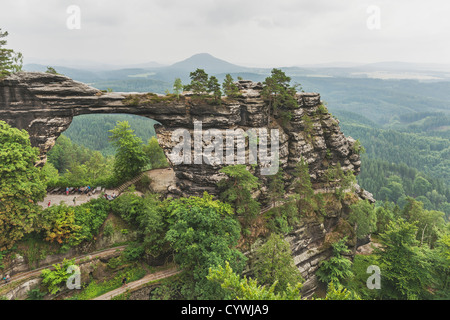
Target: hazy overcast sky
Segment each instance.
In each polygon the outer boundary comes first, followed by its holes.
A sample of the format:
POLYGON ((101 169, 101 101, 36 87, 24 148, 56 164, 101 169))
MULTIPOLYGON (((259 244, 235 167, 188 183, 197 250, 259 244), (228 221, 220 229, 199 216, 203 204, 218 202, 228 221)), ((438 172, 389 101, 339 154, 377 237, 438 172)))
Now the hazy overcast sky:
POLYGON ((206 52, 232 63, 253 66, 276 67, 341 61, 360 63, 386 61, 437 63, 450 63, 450 1, 446 0, 237 0, 131 0, 124 1, 108 0, 0 0, 0 28, 9 32, 8 46, 24 54, 27 62, 42 62, 55 65, 63 61, 71 62, 88 61, 116 64, 129 64, 155 61, 168 64, 182 60, 194 54, 206 52), (66 11, 71 4, 80 7, 80 29, 68 29, 67 20, 74 17, 66 11), (379 27, 372 30, 367 25, 376 26, 377 12, 372 8, 379 8, 379 27))

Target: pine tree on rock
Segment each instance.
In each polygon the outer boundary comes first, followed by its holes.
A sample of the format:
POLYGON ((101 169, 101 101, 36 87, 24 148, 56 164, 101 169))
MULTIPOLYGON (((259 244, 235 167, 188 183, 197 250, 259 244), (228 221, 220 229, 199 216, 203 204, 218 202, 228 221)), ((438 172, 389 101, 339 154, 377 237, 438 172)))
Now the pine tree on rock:
POLYGON ((235 84, 233 79, 231 75, 230 74, 226 74, 225 79, 222 85, 223 91, 226 96, 233 98, 238 96, 239 94, 239 89, 237 85, 235 84))
POLYGON ((23 58, 22 54, 14 52, 14 50, 5 48, 7 41, 1 38, 5 38, 8 36, 8 32, 6 31, 3 32, 0 27, 0 78, 16 72, 21 71, 22 68, 23 58))

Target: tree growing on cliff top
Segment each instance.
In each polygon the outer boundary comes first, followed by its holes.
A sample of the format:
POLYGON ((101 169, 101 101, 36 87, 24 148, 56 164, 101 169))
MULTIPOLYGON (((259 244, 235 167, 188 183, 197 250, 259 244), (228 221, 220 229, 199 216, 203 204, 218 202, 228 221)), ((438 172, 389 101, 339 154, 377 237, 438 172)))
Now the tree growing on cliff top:
POLYGON ((42 210, 36 202, 43 200, 46 190, 44 179, 39 169, 34 166, 38 158, 38 149, 31 146, 28 133, 24 130, 20 130, 11 127, 3 121, 0 121, 0 144, 1 148, 0 153, 0 251, 6 249, 11 248, 15 242, 19 240, 26 234, 32 232, 35 219, 42 210))
POLYGON ((222 95, 222 94, 218 80, 215 76, 211 76, 209 79, 208 84, 208 92, 213 94, 214 98, 214 99, 216 102, 220 100, 222 95))
POLYGON ((173 92, 177 97, 178 100, 179 98, 179 97, 183 90, 183 86, 182 82, 180 78, 176 78, 173 85, 173 92))
POLYGON ((184 85, 185 90, 189 90, 193 92, 196 95, 200 95, 204 94, 208 92, 208 74, 202 69, 196 69, 196 71, 190 73, 190 75, 191 83, 185 86, 184 85))
POLYGON ((226 74, 224 81, 222 85, 223 91, 226 96, 233 98, 233 97, 237 97, 239 94, 239 89, 237 85, 235 84, 233 79, 231 75, 230 74, 226 74))
POLYGON ((269 103, 269 117, 271 112, 276 112, 279 107, 283 107, 287 109, 293 109, 298 107, 298 103, 296 97, 297 88, 300 86, 298 85, 291 86, 290 82, 291 78, 286 75, 281 69, 274 68, 271 72, 271 76, 266 78, 263 84, 263 89, 261 93, 263 98, 269 103))
POLYGON ((23 57, 21 53, 16 53, 14 50, 5 48, 7 42, 4 38, 8 37, 8 32, 5 30, 4 33, 0 27, 0 78, 16 72, 21 71, 23 62, 23 57))

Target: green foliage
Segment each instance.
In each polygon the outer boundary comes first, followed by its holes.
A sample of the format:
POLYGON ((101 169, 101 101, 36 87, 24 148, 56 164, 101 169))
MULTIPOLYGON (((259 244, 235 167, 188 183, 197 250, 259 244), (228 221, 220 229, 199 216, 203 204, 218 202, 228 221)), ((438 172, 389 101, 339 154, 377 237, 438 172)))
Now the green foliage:
POLYGON ((123 181, 135 177, 145 166, 149 162, 147 154, 144 152, 142 140, 136 136, 127 121, 118 122, 115 128, 109 131, 113 134, 110 137, 112 143, 116 148, 116 154, 114 162, 114 171, 118 181, 123 181))
POLYGON ((434 256, 433 262, 435 267, 434 278, 434 286, 436 289, 436 293, 437 299, 444 299, 448 300, 450 297, 450 234, 446 233, 448 234, 442 236, 437 243, 435 251, 433 252, 434 256))
POLYGON ((231 75, 230 74, 226 74, 224 81, 222 85, 223 91, 225 95, 231 98, 234 98, 238 96, 239 94, 239 89, 237 85, 235 84, 233 79, 231 75))
POLYGON ((356 140, 352 147, 352 151, 357 154, 360 155, 360 154, 364 154, 366 152, 365 149, 359 140, 356 140))
POLYGON ((280 167, 277 174, 269 177, 268 200, 274 207, 265 213, 266 225, 273 232, 286 234, 292 230, 293 226, 297 225, 299 221, 299 217, 296 198, 295 196, 289 196, 288 200, 285 197, 284 172, 280 165, 280 167))
POLYGON ((54 295, 59 292, 62 288, 62 284, 67 281, 71 274, 66 272, 70 266, 75 265, 75 259, 69 260, 64 259, 62 263, 53 265, 53 270, 47 269, 42 270, 41 275, 42 279, 42 283, 47 289, 49 293, 54 295))
POLYGON ((309 168, 303 157, 302 157, 296 165, 295 169, 292 174, 294 178, 291 186, 294 192, 298 195, 297 200, 297 205, 299 213, 306 215, 313 210, 313 204, 314 190, 312 189, 312 185, 309 173, 309 168))
POLYGON ((143 149, 145 153, 149 159, 150 160, 151 168, 154 169, 164 168, 169 166, 169 164, 163 150, 162 149, 159 145, 158 141, 156 137, 151 137, 153 138, 150 138, 147 145, 144 145, 143 149))
POLYGON ((53 68, 54 67, 48 66, 46 72, 47 73, 53 74, 56 75, 60 74, 53 68))
MULTIPOLYGON (((367 281, 370 274, 366 272, 369 266, 381 266, 377 255, 373 254, 369 255, 358 255, 358 254, 354 256, 353 262, 351 267, 351 271, 353 275, 343 281, 343 285, 344 285, 351 291, 356 293, 364 300, 369 300, 380 299, 381 295, 381 291, 384 289, 381 283, 381 290, 375 289, 370 290, 367 286, 367 281)), ((383 276, 383 270, 379 270, 381 271, 381 280, 383 276)))
POLYGON ((25 300, 42 300, 43 298, 46 294, 45 292, 41 292, 39 288, 34 288, 36 289, 29 290, 27 293, 27 299, 25 300))
POLYGON ((350 251, 347 247, 346 243, 348 238, 345 237, 332 245, 333 249, 333 256, 329 260, 325 260, 320 263, 320 266, 316 273, 320 280, 321 281, 328 284, 332 282, 336 284, 341 282, 345 279, 352 276, 351 267, 351 261, 347 258, 342 255, 345 253, 349 253, 350 251))
POLYGON ((23 57, 21 53, 17 53, 10 49, 4 48, 8 42, 4 38, 8 37, 8 32, 6 31, 3 32, 0 27, 0 78, 16 72, 21 71, 23 62, 23 57))
POLYGON ((252 194, 259 186, 258 178, 253 175, 250 171, 248 171, 246 166, 241 164, 221 168, 220 172, 224 173, 227 176, 217 183, 220 191, 220 199, 231 204, 233 207, 237 215, 242 218, 241 222, 244 230, 244 235, 247 241, 251 241, 248 233, 248 229, 253 223, 261 211, 261 205, 257 200, 253 198, 252 194))
POLYGON ((376 199, 383 201, 390 201, 402 207, 406 204, 406 197, 415 197, 415 199, 424 203, 424 208, 428 210, 435 210, 445 212, 447 220, 450 215, 450 191, 446 185, 440 180, 427 176, 415 169, 410 167, 403 163, 397 164, 379 160, 375 160, 364 157, 362 159, 363 163, 361 172, 358 178, 359 184, 364 188, 370 191, 376 199))
MULTIPOLYGON (((401 132, 394 130, 386 130, 372 127, 352 122, 349 123, 341 121, 341 126, 344 132, 353 137, 357 137, 365 147, 366 152, 365 156, 372 161, 378 160, 370 166, 377 166, 380 177, 375 177, 377 188, 372 188, 369 179, 374 176, 372 172, 367 172, 364 177, 364 170, 376 170, 376 168, 364 168, 369 165, 367 160, 363 158, 362 170, 360 180, 367 181, 363 187, 372 192, 377 192, 383 185, 378 182, 382 177, 386 178, 389 176, 389 172, 394 170, 402 174, 402 180, 414 181, 414 176, 410 175, 415 171, 421 171, 427 176, 426 179, 431 183, 429 177, 440 181, 440 189, 444 183, 449 188, 450 174, 450 159, 449 155, 450 139, 441 138, 415 132, 401 132)), ((437 180, 432 188, 443 194, 437 187, 437 180)), ((408 185, 407 195, 416 196, 408 190, 413 187, 408 185)))
POLYGON ((304 114, 301 119, 302 119, 303 125, 303 130, 307 136, 308 140, 311 140, 312 136, 314 132, 313 120, 306 114, 304 114))
POLYGON ((274 205, 279 201, 285 200, 284 199, 285 192, 284 179, 284 172, 281 166, 280 165, 279 169, 275 175, 269 176, 268 195, 269 201, 274 205))
POLYGON ((435 243, 439 238, 444 233, 447 226, 444 217, 444 213, 439 211, 431 210, 425 210, 422 203, 415 200, 415 199, 408 197, 402 213, 409 223, 415 223, 418 230, 416 238, 420 243, 421 245, 426 244, 432 248, 434 247, 435 243))
MULTIPOLYGON (((95 151, 99 151, 105 157, 112 156, 116 153, 114 147, 109 140, 109 130, 113 129, 118 121, 127 121, 133 129, 135 134, 143 140, 141 141, 147 141, 151 138, 156 135, 154 128, 156 121, 142 116, 127 114, 90 114, 88 115, 82 115, 74 117, 72 123, 63 135, 69 138, 75 144, 95 151)), ((56 141, 58 142, 60 138, 56 141)))
POLYGON ((208 81, 208 84, 207 91, 213 95, 215 102, 220 101, 222 94, 218 80, 215 76, 211 76, 208 81))
POLYGON ((300 216, 298 212, 297 202, 295 196, 290 196, 283 204, 273 208, 266 212, 264 215, 266 221, 266 225, 269 230, 276 233, 286 234, 293 230, 293 227, 297 225, 300 221, 300 216))
POLYGON ((106 237, 111 237, 114 233, 114 227, 113 223, 109 220, 108 220, 105 225, 103 229, 103 235, 106 237))
POLYGON ((264 244, 256 249, 255 256, 255 262, 253 266, 253 271, 260 284, 268 286, 274 284, 275 289, 274 290, 275 293, 281 293, 287 290, 288 285, 294 286, 298 283, 304 280, 294 263, 291 250, 289 244, 284 239, 282 235, 272 233, 264 244))
POLYGON ((220 195, 220 199, 231 204, 235 210, 236 214, 244 218, 245 226, 248 226, 260 212, 260 205, 252 196, 252 192, 259 187, 258 178, 248 171, 245 165, 233 165, 222 168, 220 171, 226 175, 226 177, 217 183, 221 191, 220 195))
POLYGON ((221 288, 225 290, 226 294, 225 298, 229 300, 231 299, 236 300, 301 300, 300 290, 301 288, 301 283, 297 283, 293 288, 289 283, 284 291, 278 293, 274 292, 277 284, 276 282, 269 287, 263 285, 259 285, 256 279, 247 279, 247 277, 242 278, 237 274, 233 270, 229 263, 225 262, 225 269, 222 265, 215 268, 210 268, 207 277, 209 281, 220 284, 221 288))
POLYGON ((184 86, 184 89, 192 91, 194 94, 198 95, 202 95, 208 92, 208 74, 202 69, 196 69, 196 71, 190 73, 191 84, 184 86))
POLYGON ((93 199, 86 203, 79 206, 75 207, 75 224, 82 228, 78 231, 77 231, 70 243, 71 246, 75 246, 84 241, 89 241, 93 239, 99 232, 100 228, 103 224, 107 217, 109 213, 110 205, 109 201, 104 198, 99 198, 97 199, 93 199))
POLYGON ((150 300, 161 300, 165 301, 170 300, 179 300, 183 298, 181 293, 183 289, 183 273, 182 275, 178 275, 159 281, 160 285, 158 286, 150 292, 150 300))
POLYGON ((389 224, 389 222, 395 218, 393 204, 388 202, 384 202, 383 205, 375 208, 376 220, 376 232, 380 234, 385 232, 388 224, 389 224))
POLYGON ((3 121, 0 121, 0 143, 1 147, 0 154, 0 250, 12 247, 15 242, 21 239, 24 235, 33 231, 34 221, 42 209, 36 204, 42 200, 45 194, 45 180, 39 169, 33 166, 38 159, 38 152, 37 148, 32 148, 30 142, 28 133, 24 130, 20 130, 11 127, 3 121))
POLYGON ((75 233, 81 229, 81 227, 75 224, 75 211, 73 207, 69 207, 64 202, 59 205, 55 205, 45 209, 42 214, 39 220, 38 224, 40 229, 44 231, 45 240, 51 242, 55 241, 60 244, 67 242, 75 233))
POLYGON ((177 97, 178 100, 179 98, 179 97, 183 90, 183 86, 182 82, 180 78, 176 78, 173 85, 173 92, 177 97))
POLYGON ((348 220, 351 223, 355 226, 357 238, 361 239, 373 232, 376 231, 377 219, 377 215, 374 209, 372 204, 370 204, 368 200, 360 200, 350 206, 350 212, 348 220))
POLYGON ((142 258, 145 252, 145 250, 144 246, 138 244, 138 243, 134 243, 131 245, 127 246, 123 253, 123 257, 128 261, 133 262, 131 261, 136 261, 142 258))
POLYGON ((108 280, 102 281, 91 281, 87 286, 83 288, 82 292, 75 294, 70 300, 90 300, 97 297, 121 287, 122 285, 122 280, 125 276, 128 282, 136 281, 144 277, 147 271, 142 267, 138 266, 132 266, 118 272, 113 278, 108 280))
POLYGON ((376 250, 382 272, 381 284, 383 297, 391 299, 425 299, 430 296, 426 289, 430 282, 432 269, 427 254, 427 250, 418 247, 419 242, 416 240, 417 226, 400 219, 390 223, 385 233, 380 235, 380 240, 383 246, 382 250, 376 250))
POLYGON ((291 86, 290 84, 291 78, 287 76, 282 70, 274 68, 271 72, 271 76, 266 78, 263 84, 263 89, 262 94, 265 99, 269 101, 271 108, 275 111, 278 107, 293 108, 297 108, 298 104, 295 97, 297 86, 291 86))
POLYGON ((113 158, 105 158, 97 151, 93 151, 73 143, 68 137, 61 135, 57 140, 55 145, 48 154, 48 161, 42 170, 46 178, 48 187, 63 187, 72 186, 77 187, 89 185, 92 187, 99 186, 107 187, 113 185, 113 158), (54 172, 56 168, 58 172, 54 172))
POLYGON ((298 85, 292 86, 290 84, 291 78, 287 76, 282 70, 274 68, 271 72, 271 76, 267 77, 263 83, 263 89, 261 94, 264 99, 269 102, 269 116, 270 112, 275 113, 278 108, 291 109, 298 108, 298 102, 296 96, 297 89, 298 85))
POLYGON ((192 296, 200 298, 218 298, 221 294, 220 288, 206 281, 206 277, 209 267, 223 266, 225 261, 229 261, 236 270, 241 271, 245 263, 245 256, 235 248, 240 236, 240 225, 233 217, 231 206, 214 199, 205 192, 202 198, 196 197, 184 198, 170 201, 168 209, 168 217, 170 225, 165 237, 175 252, 175 260, 182 269, 189 271, 192 287, 192 296))
POLYGON ((118 215, 127 222, 132 224, 137 228, 139 241, 143 244, 146 253, 154 255, 158 255, 162 249, 164 241, 164 233, 167 227, 163 217, 164 213, 164 203, 158 200, 156 196, 148 193, 144 198, 133 193, 125 193, 111 202, 111 209, 114 214, 118 215))
POLYGON ((330 282, 327 289, 327 293, 325 299, 326 300, 361 300, 361 298, 355 293, 345 288, 339 283, 335 284, 334 282, 330 282))
POLYGON ((46 208, 40 216, 37 223, 38 230, 43 231, 45 240, 51 242, 55 241, 60 244, 64 244, 67 247, 72 247, 77 245, 84 241, 91 241, 98 233, 100 228, 103 224, 109 212, 109 202, 102 197, 97 199, 93 199, 89 202, 75 207, 69 206, 63 203, 46 208))

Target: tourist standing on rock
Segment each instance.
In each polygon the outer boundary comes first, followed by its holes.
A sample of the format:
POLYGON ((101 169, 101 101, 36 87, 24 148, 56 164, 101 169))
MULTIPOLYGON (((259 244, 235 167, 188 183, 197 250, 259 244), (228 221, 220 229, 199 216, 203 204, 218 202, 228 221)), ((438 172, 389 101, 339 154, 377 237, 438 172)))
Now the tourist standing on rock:
POLYGON ((66 194, 68 197, 69 193, 69 189, 70 188, 66 187, 66 194))
POLYGON ((49 200, 48 205, 49 208, 51 204, 51 200, 49 200))
POLYGON ((74 197, 73 199, 74 207, 76 204, 76 197, 74 197))
POLYGON ((10 277, 8 273, 3 279, 5 282, 6 285, 10 280, 10 277))

